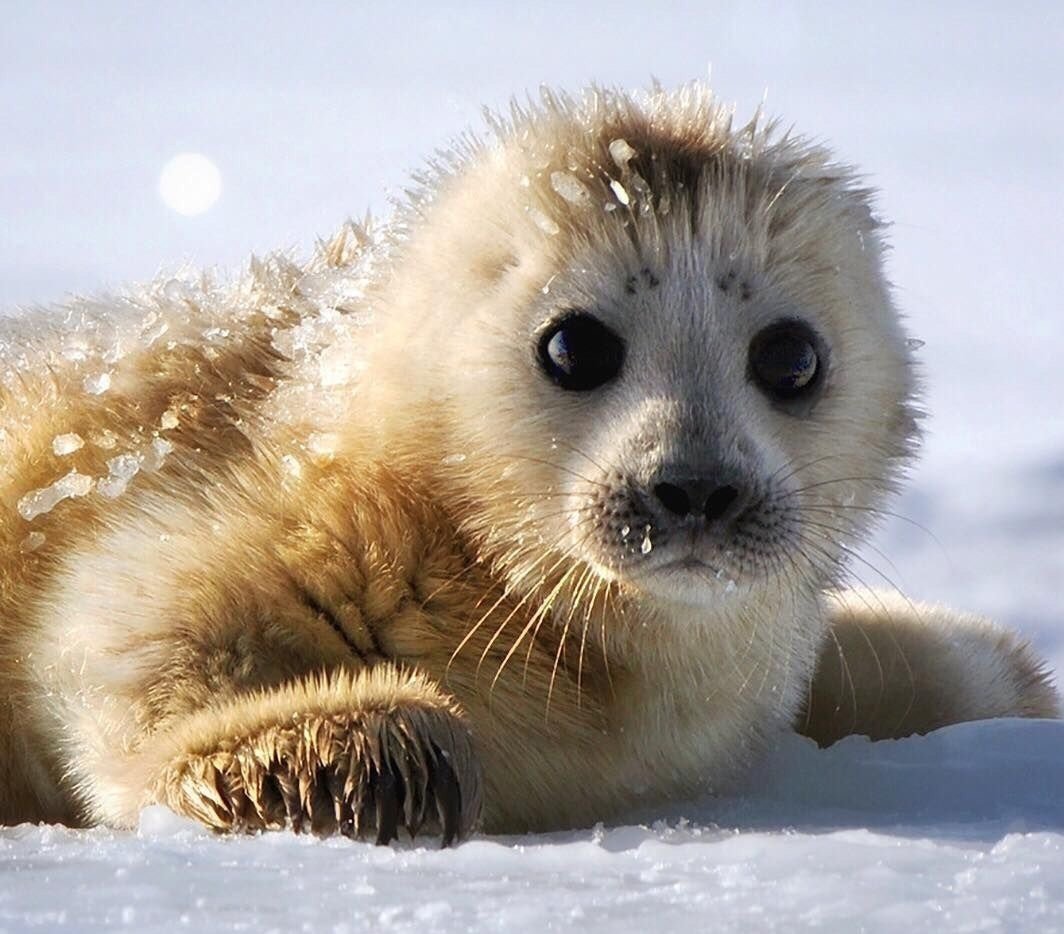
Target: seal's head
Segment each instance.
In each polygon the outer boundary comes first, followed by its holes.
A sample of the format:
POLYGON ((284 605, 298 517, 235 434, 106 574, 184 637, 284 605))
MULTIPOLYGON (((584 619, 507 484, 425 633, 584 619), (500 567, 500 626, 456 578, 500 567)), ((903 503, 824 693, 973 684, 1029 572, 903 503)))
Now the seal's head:
POLYGON ((819 589, 828 585, 839 558, 859 536, 911 451, 915 430, 912 366, 882 268, 884 244, 865 189, 823 150, 754 122, 738 129, 703 87, 632 97, 595 88, 578 100, 552 96, 498 124, 495 145, 473 148, 434 181, 432 198, 423 201, 402 261, 419 273, 404 280, 401 302, 416 309, 418 359, 432 362, 428 383, 441 429, 441 455, 476 516, 474 524, 511 576, 534 583, 583 568, 629 592, 695 605, 718 605, 732 593, 819 589))

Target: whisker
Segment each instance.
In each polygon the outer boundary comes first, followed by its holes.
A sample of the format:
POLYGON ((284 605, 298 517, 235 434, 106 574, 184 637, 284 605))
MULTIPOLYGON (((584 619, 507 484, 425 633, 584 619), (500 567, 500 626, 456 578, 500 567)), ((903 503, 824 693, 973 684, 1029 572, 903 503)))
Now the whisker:
POLYGON ((815 509, 831 511, 842 510, 869 512, 881 517, 893 519, 903 522, 924 533, 936 544, 946 559, 951 560, 943 544, 932 530, 908 516, 881 507, 850 504, 838 504, 827 501, 802 502, 801 509, 815 509))
POLYGON ((557 438, 552 438, 551 445, 562 445, 571 451, 583 457, 591 464, 604 474, 610 473, 606 468, 583 450, 568 442, 557 438))
POLYGON ((522 460, 546 466, 566 472, 591 485, 608 489, 609 485, 589 478, 572 468, 545 459, 532 457, 533 456, 509 453, 503 456, 515 460, 522 460))
MULTIPOLYGON (((491 685, 493 689, 503 671, 520 646, 528 632, 535 627, 529 648, 530 652, 538 629, 535 622, 541 614, 545 615, 552 607, 554 598, 563 588, 568 578, 580 565, 574 563, 572 567, 563 575, 553 589, 541 603, 510 648, 498 668, 491 685)), ((572 559, 575 552, 589 536, 585 538, 568 549, 559 562, 547 573, 547 577, 562 561, 572 559)), ((511 613, 500 627, 500 632, 515 614, 511 613)), ((481 664, 491 646, 491 642, 481 658, 481 664)), ((520 603, 515 611, 520 608, 520 603)))
MULTIPOLYGON (((889 610, 878 596, 874 588, 870 587, 866 581, 851 568, 845 568, 845 572, 856 580, 863 590, 851 589, 847 592, 862 602, 871 614, 885 621, 882 630, 892 642, 902 663, 906 669, 910 687, 910 696, 908 705, 894 727, 895 733, 908 717, 915 703, 916 697, 916 687, 915 676, 906 654, 891 629, 889 610), (878 613, 869 603, 867 597, 873 597, 879 605, 878 613)), ((874 572, 884 579, 905 601, 915 616, 919 618, 920 614, 916 607, 906 595, 898 589, 894 583, 876 567, 858 556, 855 556, 874 572)), ((873 651, 878 661, 878 656, 873 647, 873 651)), ((809 543, 814 547, 820 547, 809 543)))
POLYGON ((769 483, 775 482, 782 485, 802 471, 828 460, 840 458, 846 456, 836 453, 824 455, 795 467, 783 477, 778 477, 782 471, 792 467, 793 461, 786 462, 766 478, 769 483))
POLYGON ((842 477, 821 481, 803 486, 790 491, 790 495, 802 495, 810 490, 820 488, 834 484, 864 482, 879 484, 883 482, 882 477, 860 476, 854 476, 850 477, 842 477))

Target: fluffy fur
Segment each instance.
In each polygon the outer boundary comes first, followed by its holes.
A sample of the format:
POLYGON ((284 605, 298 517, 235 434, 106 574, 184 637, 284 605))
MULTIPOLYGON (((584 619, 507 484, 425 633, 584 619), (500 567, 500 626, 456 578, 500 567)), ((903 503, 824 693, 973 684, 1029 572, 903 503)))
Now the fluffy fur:
POLYGON ((635 96, 593 88, 576 100, 552 94, 495 122, 490 142, 468 141, 428 171, 387 230, 348 225, 304 266, 274 255, 229 285, 192 273, 99 301, 82 300, 18 321, 4 337, 0 439, 0 821, 46 820, 131 826, 140 807, 159 800, 220 830, 297 827, 391 840, 399 826, 457 834, 555 829, 614 818, 632 806, 734 785, 769 734, 792 722, 824 743, 854 730, 889 737, 980 716, 1056 716, 1056 696, 1024 645, 984 622, 875 595, 829 593, 910 456, 916 433, 912 363, 882 272, 882 229, 857 178, 820 149, 755 121, 738 129, 702 86, 635 96), (747 378, 748 345, 759 328, 794 315, 809 321, 827 342, 827 384, 808 412, 777 412, 747 378), (628 351, 622 375, 605 391, 564 393, 538 369, 534 346, 546 323, 568 308, 589 309, 624 336, 628 351), (691 541, 650 506, 645 491, 676 467, 737 477, 752 499, 727 535, 691 541))

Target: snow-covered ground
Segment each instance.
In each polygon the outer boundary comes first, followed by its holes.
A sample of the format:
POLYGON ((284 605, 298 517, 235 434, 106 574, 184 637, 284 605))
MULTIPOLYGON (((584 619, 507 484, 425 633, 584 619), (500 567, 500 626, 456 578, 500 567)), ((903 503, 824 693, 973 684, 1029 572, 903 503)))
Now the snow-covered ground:
POLYGON ((392 930, 771 931, 810 927, 841 931, 980 931, 1061 930, 1064 923, 1064 723, 1001 721, 959 726, 921 738, 875 744, 853 737, 822 753, 808 740, 790 737, 769 759, 758 783, 744 799, 679 804, 652 823, 553 835, 475 840, 453 850, 404 846, 393 849, 276 834, 257 838, 219 839, 157 807, 143 813, 138 835, 28 827, 0 831, 0 929, 140 930, 353 932, 381 928, 392 930))
MULTIPOLYGON (((479 109, 546 82, 575 89, 589 80, 639 87, 653 74, 669 85, 712 72, 718 91, 746 114, 759 102, 863 167, 882 191, 882 212, 895 221, 891 271, 914 335, 922 339, 929 419, 924 457, 896 511, 907 518, 887 525, 854 573, 870 585, 887 576, 912 596, 962 605, 1024 631, 1064 671, 1064 424, 1059 391, 1064 322, 1064 7, 1056 3, 868 4, 843 0, 794 6, 761 2, 462 4, 206 3, 147 5, 101 2, 0 4, 0 307, 28 305, 150 274, 184 260, 233 266, 253 250, 307 246, 347 216, 386 209, 386 198, 432 150, 478 120, 479 109), (160 201, 156 185, 164 163, 181 151, 203 152, 221 171, 222 197, 203 215, 183 217, 160 201)), ((874 745, 856 739, 819 754, 795 739, 760 772, 764 785, 743 801, 680 804, 668 815, 633 815, 633 826, 552 837, 476 841, 454 851, 378 849, 284 837, 226 841, 204 837, 152 812, 139 836, 29 828, 0 831, 0 930, 68 928, 355 931, 384 920, 397 927, 543 929, 548 923, 590 929, 766 929, 816 925, 839 930, 1064 928, 1064 807, 1054 799, 1064 780, 1064 725, 1003 723, 959 727, 925 739, 874 745)))

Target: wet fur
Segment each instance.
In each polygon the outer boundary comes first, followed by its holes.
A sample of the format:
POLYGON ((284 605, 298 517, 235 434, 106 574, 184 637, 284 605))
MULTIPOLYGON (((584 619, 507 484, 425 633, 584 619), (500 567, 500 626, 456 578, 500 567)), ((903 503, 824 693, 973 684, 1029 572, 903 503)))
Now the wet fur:
POLYGON ((791 722, 823 743, 855 731, 889 737, 983 716, 1056 716, 1058 703, 1039 664, 1015 637, 969 617, 874 594, 832 595, 846 561, 909 460, 917 433, 912 364, 882 273, 882 230, 857 179, 821 150, 756 121, 739 129, 701 86, 634 97, 596 89, 575 100, 553 95, 497 121, 490 143, 468 142, 430 169, 388 230, 347 226, 304 265, 273 255, 228 285, 190 274, 96 301, 78 299, 14 325, 5 336, 0 427, 0 821, 43 820, 132 826, 141 807, 159 800, 220 830, 292 826, 390 839, 398 825, 456 835, 574 827, 617 817, 633 806, 736 785, 768 736, 791 722), (660 580, 650 555, 626 544, 606 506, 671 458, 727 457, 765 486, 771 536, 733 551, 721 580, 660 580), (748 322, 795 308, 814 316, 833 341, 831 383, 815 417, 788 420, 749 400, 744 375, 748 322), (625 324, 643 354, 604 411, 560 393, 537 373, 531 347, 553 308, 591 304, 625 324), (27 522, 17 506, 73 470, 95 486, 27 522), (120 497, 100 493, 111 459, 129 452, 142 462, 120 497), (55 454, 52 439, 75 431, 86 443, 71 454, 55 454), (555 172, 576 178, 588 196, 560 197, 555 172))

